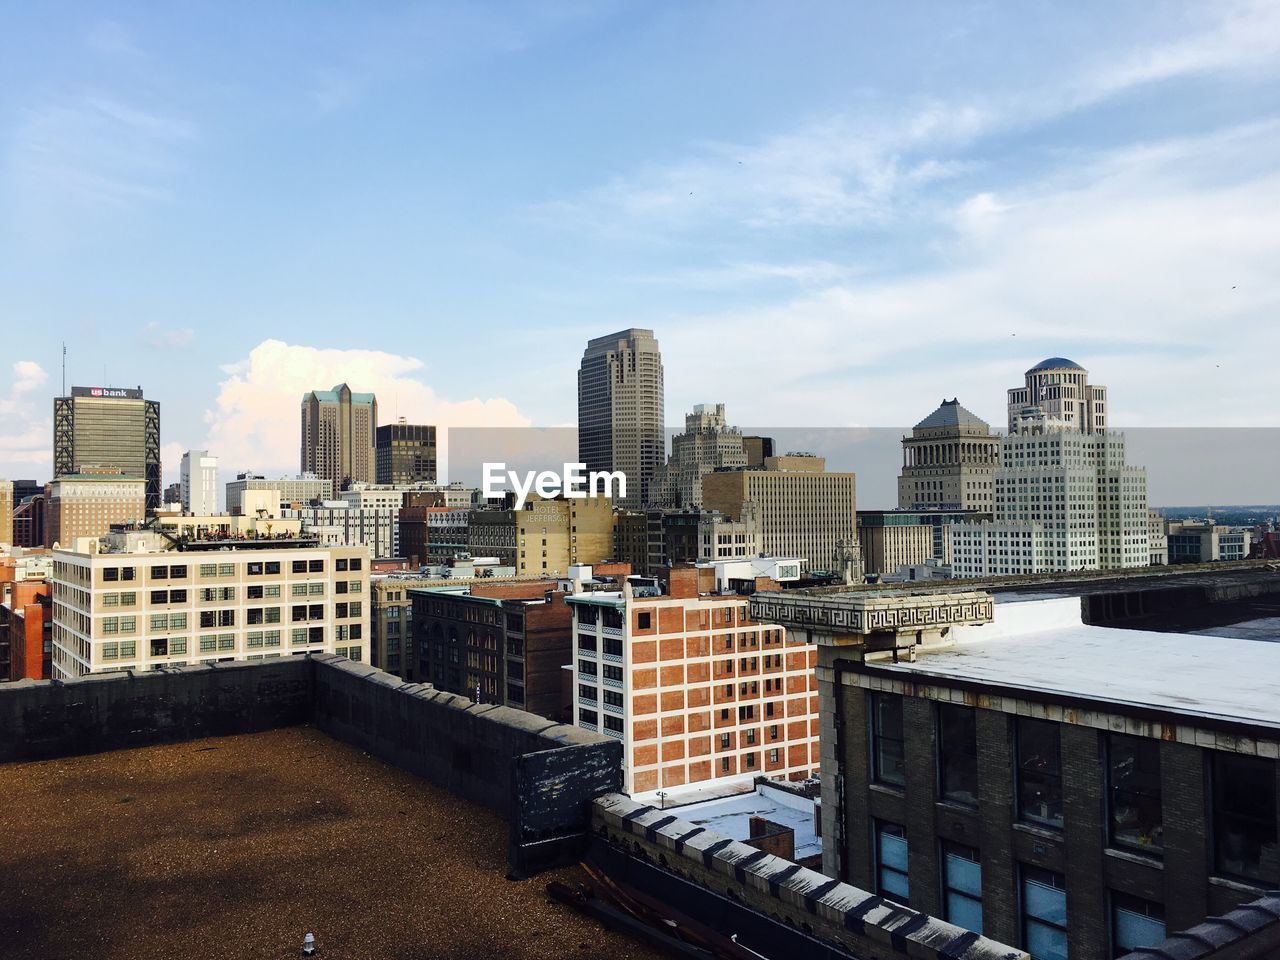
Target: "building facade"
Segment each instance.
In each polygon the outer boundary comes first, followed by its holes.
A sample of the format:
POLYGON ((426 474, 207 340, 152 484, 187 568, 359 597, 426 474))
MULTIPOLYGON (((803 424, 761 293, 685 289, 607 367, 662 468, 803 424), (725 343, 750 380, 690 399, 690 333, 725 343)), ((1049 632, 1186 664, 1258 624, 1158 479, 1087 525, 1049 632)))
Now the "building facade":
POLYGON ((184 453, 181 464, 180 475, 181 504, 184 513, 196 516, 209 516, 218 513, 218 460, 204 450, 192 450, 184 453))
POLYGON ((568 721, 566 666, 573 662, 570 611, 554 581, 522 583, 471 584, 410 590, 414 638, 418 661, 418 681, 468 697, 479 703, 499 703, 561 722, 568 721))
POLYGON ((1148 507, 1148 538, 1150 565, 1155 566, 1162 566, 1169 564, 1169 549, 1164 516, 1160 510, 1148 507))
POLYGON ((48 545, 68 545, 78 538, 103 536, 109 532, 113 524, 137 523, 145 518, 147 510, 146 484, 142 479, 114 474, 84 474, 59 476, 48 485, 45 503, 45 538, 48 545))
POLYGON ((467 553, 479 557, 497 557, 501 565, 514 567, 517 577, 566 577, 572 564, 596 564, 614 557, 614 515, 611 501, 605 497, 541 499, 531 496, 520 510, 487 508, 469 511, 467 553))
POLYGON ((819 765, 815 648, 792 640, 781 627, 749 618, 746 597, 712 594, 714 570, 678 567, 670 571, 667 596, 637 596, 629 585, 621 593, 572 594, 575 671, 574 724, 621 740, 624 753, 624 791, 635 795, 684 788, 717 780, 750 782, 756 776, 800 781, 814 775, 819 765))
POLYGON ((415 484, 425 482, 435 483, 437 476, 437 452, 436 427, 432 425, 407 424, 402 420, 398 423, 378 426, 375 435, 375 464, 376 482, 381 485, 415 484))
POLYGON ((301 506, 335 498, 334 485, 331 480, 319 478, 313 474, 302 474, 293 478, 268 479, 252 473, 240 473, 236 479, 226 484, 226 511, 234 515, 243 514, 245 497, 248 492, 270 490, 277 492, 280 506, 301 506))
POLYGON ((626 476, 626 496, 620 499, 618 505, 631 508, 646 506, 655 492, 655 479, 665 460, 664 389, 663 368, 659 346, 651 330, 633 328, 588 341, 578 372, 578 405, 579 459, 589 471, 620 471, 626 476))
POLYGON ((696 404, 692 413, 685 416, 685 431, 672 437, 671 454, 658 478, 653 501, 667 507, 696 509, 702 506, 702 476, 715 470, 747 467, 747 460, 741 432, 726 424, 724 404, 696 404))
POLYGON ((1250 556, 1252 541, 1251 531, 1246 528, 1238 528, 1215 524, 1212 520, 1171 520, 1164 524, 1168 562, 1173 564, 1200 563, 1245 559, 1250 556))
POLYGON ((760 550, 771 555, 805 558, 811 571, 838 569, 839 557, 850 550, 857 551, 856 478, 854 473, 826 472, 824 458, 807 455, 789 455, 767 459, 764 470, 720 471, 703 476, 704 507, 718 511, 734 520, 743 520, 745 503, 754 503, 757 511, 760 550))
POLYGON ((376 466, 374 446, 377 423, 377 401, 373 393, 354 393, 344 382, 329 390, 313 391, 303 396, 301 407, 301 471, 330 481, 335 491, 340 491, 357 482, 376 483, 376 466))
POLYGON ((370 662, 384 671, 394 674, 409 682, 417 682, 418 661, 413 628, 412 591, 439 583, 434 579, 406 574, 373 575, 370 582, 371 612, 370 662))
POLYGON ((818 646, 823 725, 823 872, 1043 958, 1106 960, 1163 942, 1166 932, 1185 929, 1254 899, 1280 882, 1280 847, 1277 843, 1280 723, 1267 687, 1280 661, 1274 644, 1214 637, 1221 648, 1206 656, 1205 638, 1088 626, 1082 622, 1080 597, 1024 601, 978 592, 889 598, 758 596, 752 612, 804 631, 818 646), (1259 678, 1220 686, 1206 677, 1225 673, 1259 678))
POLYGON ((28 548, 41 546, 46 543, 45 536, 45 495, 43 491, 37 494, 25 497, 16 503, 12 516, 13 532, 13 546, 28 548))
POLYGON ((160 454, 160 403, 145 399, 141 388, 73 387, 70 396, 55 398, 53 417, 54 478, 84 473, 112 472, 143 481, 145 493, 145 509, 152 512, 160 507, 163 493, 160 454))
POLYGON ((902 438, 903 464, 898 483, 898 504, 901 509, 944 511, 971 510, 990 511, 994 503, 994 472, 1000 461, 1000 438, 992 433, 987 423, 954 400, 945 401, 930 415, 915 425, 910 436, 902 438))
POLYGON ((1105 431, 1108 427, 1106 387, 1088 384, 1088 371, 1073 361, 1060 357, 1046 358, 1026 372, 1024 385, 1008 390, 1008 427, 1010 435, 1016 432, 1016 421, 1030 410, 1039 410, 1045 417, 1064 422, 1073 429, 1088 434, 1105 431))
POLYGON ((15 508, 14 495, 14 486, 12 481, 0 479, 0 545, 14 546, 13 517, 15 508))
POLYGON ((134 533, 98 539, 86 538, 54 552, 53 577, 52 677, 57 680, 110 670, 144 670, 216 660, 257 660, 316 652, 333 653, 368 662, 367 615, 369 553, 364 547, 324 547, 311 540, 249 540, 190 542, 183 551, 168 550, 169 542, 155 533, 134 533))
POLYGON ((957 524, 946 527, 951 544, 951 563, 956 577, 1090 569, 1120 569, 1150 565, 1146 470, 1126 464, 1124 435, 1112 432, 1083 433, 1064 422, 1033 412, 1017 419, 1017 431, 1004 439, 1001 464, 995 475, 995 520, 989 524, 957 524))

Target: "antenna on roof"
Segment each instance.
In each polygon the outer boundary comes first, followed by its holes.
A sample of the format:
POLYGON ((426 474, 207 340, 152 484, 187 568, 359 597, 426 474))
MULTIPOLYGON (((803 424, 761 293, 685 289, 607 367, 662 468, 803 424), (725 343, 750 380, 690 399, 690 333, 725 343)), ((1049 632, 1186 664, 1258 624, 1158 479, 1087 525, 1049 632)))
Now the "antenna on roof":
POLYGON ((62 343, 62 396, 66 396, 66 345, 64 340, 62 343))

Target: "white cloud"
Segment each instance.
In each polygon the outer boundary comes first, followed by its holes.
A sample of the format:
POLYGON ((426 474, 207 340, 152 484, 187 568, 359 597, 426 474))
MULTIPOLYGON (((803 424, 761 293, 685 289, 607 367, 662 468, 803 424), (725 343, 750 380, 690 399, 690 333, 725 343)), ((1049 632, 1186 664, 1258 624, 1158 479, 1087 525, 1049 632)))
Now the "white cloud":
POLYGON ((18 360, 11 365, 12 377, 6 392, 0 395, 0 476, 11 476, 20 469, 33 465, 48 468, 52 462, 52 422, 46 408, 42 409, 36 392, 48 380, 48 373, 37 363, 30 360, 18 360))
POLYGON ((737 346, 724 362, 734 372, 724 396, 739 423, 890 424, 926 414, 945 392, 997 423, 1003 420, 1004 389, 1017 383, 1023 369, 1046 355, 1071 355, 1111 388, 1112 421, 1119 425, 1280 425, 1280 415, 1258 401, 1248 370, 1280 348, 1280 279, 1273 268, 1280 260, 1280 176, 1265 159, 1280 156, 1280 124, 1260 124, 1194 139, 1163 142, 1094 157, 1074 157, 1070 171, 1023 188, 977 194, 954 209, 939 212, 938 259, 906 275, 848 281, 766 308, 682 318, 660 331, 666 360, 669 411, 708 398, 698 366, 708 342, 737 346), (672 388, 697 383, 699 395, 679 396, 672 388), (1233 177, 1204 175, 1228 169, 1233 177))
POLYGON ((194 331, 190 328, 164 328, 156 321, 150 321, 143 330, 141 335, 144 341, 153 347, 162 348, 179 348, 187 346, 191 343, 194 337, 194 331))
POLYGON ((498 398, 454 400, 444 399, 418 377, 426 365, 416 358, 372 350, 321 348, 290 344, 269 338, 255 346, 245 359, 224 367, 228 377, 221 382, 215 406, 204 414, 209 428, 205 445, 226 470, 251 469, 295 474, 299 466, 301 399, 306 392, 346 382, 354 391, 376 393, 380 423, 392 423, 400 415, 411 423, 428 423, 443 427, 525 427, 530 423, 509 400, 498 398))

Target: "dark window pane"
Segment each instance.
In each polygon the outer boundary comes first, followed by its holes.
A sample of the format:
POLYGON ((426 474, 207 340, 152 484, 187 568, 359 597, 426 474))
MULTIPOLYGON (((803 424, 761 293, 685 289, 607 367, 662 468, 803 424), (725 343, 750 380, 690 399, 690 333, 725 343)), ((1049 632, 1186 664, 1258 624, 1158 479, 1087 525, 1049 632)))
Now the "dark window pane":
POLYGON ((902 701, 900 696, 877 693, 872 693, 869 697, 873 779, 880 783, 903 787, 905 781, 903 738, 902 701))
POLYGON ((1108 738, 1108 801, 1112 844, 1150 854, 1158 854, 1162 849, 1163 835, 1159 745, 1158 741, 1112 733, 1108 738))
POLYGON ((1018 809, 1020 818, 1026 821, 1060 829, 1063 824, 1059 735, 1058 725, 1049 721, 1017 717, 1018 809))
POLYGON ((1256 757, 1224 753, 1213 753, 1213 833, 1216 869, 1221 873, 1249 881, 1274 883, 1280 880, 1280 851, 1277 847, 1276 798, 1276 770, 1274 761, 1256 757))
POLYGON ((977 805, 977 769, 976 714, 974 708, 952 705, 940 705, 938 711, 939 775, 939 793, 946 800, 971 806, 977 805))

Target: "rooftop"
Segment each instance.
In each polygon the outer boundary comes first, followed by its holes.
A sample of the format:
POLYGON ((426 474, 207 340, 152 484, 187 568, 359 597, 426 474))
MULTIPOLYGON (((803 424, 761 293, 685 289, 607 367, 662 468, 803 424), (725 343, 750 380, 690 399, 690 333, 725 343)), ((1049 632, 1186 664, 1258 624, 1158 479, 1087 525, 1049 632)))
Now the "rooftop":
MULTIPOLYGON (((1280 700, 1275 695, 1275 677, 1280 676, 1280 644, 1229 636, 1159 632, 1087 625, 1081 622, 1080 603, 1075 597, 1024 599, 998 596, 993 623, 956 627, 954 645, 921 653, 916 663, 875 663, 877 670, 1006 688, 1015 688, 1051 696, 1166 711, 1187 717, 1280 729, 1280 700)), ((1280 640, 1280 630, 1268 638, 1280 640)))
POLYGON ((914 426, 917 429, 968 426, 989 430, 989 424, 963 406, 958 403, 958 399, 953 399, 949 401, 944 400, 936 410, 914 426))
POLYGON ((1082 366, 1075 362, 1063 357, 1051 357, 1043 360, 1028 370, 1028 373, 1037 371, 1063 369, 1084 370, 1082 366))
POLYGON ((643 960, 663 955, 550 900, 543 890, 547 880, 582 881, 586 876, 575 866, 520 882, 506 881, 508 826, 500 817, 305 725, 258 733, 0 766, 5 804, 0 807, 0 937, 8 960, 62 956, 153 958, 217 957, 262 960, 299 956, 304 933, 314 932, 323 956, 331 958, 477 956, 643 960))

